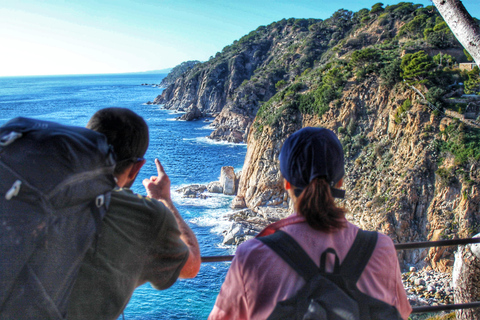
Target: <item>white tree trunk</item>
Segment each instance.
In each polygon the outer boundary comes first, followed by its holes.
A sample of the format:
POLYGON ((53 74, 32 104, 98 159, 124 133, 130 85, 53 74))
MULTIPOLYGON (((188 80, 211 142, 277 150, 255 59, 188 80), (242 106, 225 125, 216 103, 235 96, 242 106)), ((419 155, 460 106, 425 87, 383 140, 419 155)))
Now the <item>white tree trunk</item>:
POLYGON ((480 66, 480 28, 475 21, 467 11, 460 0, 432 0, 432 1, 447 24, 450 28, 455 36, 462 45, 470 54, 478 66, 480 66))
MULTIPOLYGON (((455 289, 454 294, 455 304, 475 302, 480 300, 480 244, 471 244, 464 246, 459 246, 455 256, 454 268, 452 278, 453 285, 455 289)), ((460 309, 456 311, 456 320, 465 320, 480 319, 480 308, 475 308, 471 309, 460 309)), ((475 237, 479 237, 480 235, 476 235, 475 237)))

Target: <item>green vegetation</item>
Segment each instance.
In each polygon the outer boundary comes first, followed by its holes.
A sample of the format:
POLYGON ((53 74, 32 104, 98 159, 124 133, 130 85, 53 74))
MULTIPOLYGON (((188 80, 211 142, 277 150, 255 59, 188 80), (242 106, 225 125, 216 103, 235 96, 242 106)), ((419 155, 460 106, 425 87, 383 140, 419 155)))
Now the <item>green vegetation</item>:
POLYGON ((405 80, 410 80, 412 84, 419 83, 427 83, 434 74, 435 64, 433 61, 433 59, 422 50, 412 54, 406 54, 403 58, 400 66, 401 70, 401 75, 405 80))
MULTIPOLYGON (((316 72, 312 75, 308 72, 303 73, 303 77, 312 77, 316 78, 315 86, 310 88, 304 83, 299 80, 288 86, 279 92, 271 99, 260 107, 257 115, 256 128, 263 128, 263 125, 273 125, 277 124, 285 110, 289 110, 298 111, 304 114, 309 114, 321 116, 329 110, 331 102, 341 97, 346 80, 349 73, 345 72, 347 68, 341 64, 334 66, 330 64, 324 68, 316 72), (280 108, 275 109, 274 105, 283 104, 280 108)), ((283 79, 274 84, 277 90, 282 88, 287 84, 283 79)))
POLYGON ((435 47, 440 48, 447 48, 455 44, 457 40, 451 31, 446 23, 441 17, 437 17, 435 26, 432 28, 425 28, 424 33, 425 40, 435 47))
POLYGON ((200 63, 200 61, 194 60, 190 61, 186 61, 174 67, 165 78, 163 78, 160 84, 160 86, 165 87, 175 82, 176 79, 184 74, 194 68, 194 66, 200 63))
MULTIPOLYGON (((478 69, 470 72, 462 72, 454 68, 458 56, 443 53, 440 49, 457 45, 442 19, 431 6, 426 8, 410 3, 400 3, 396 5, 384 7, 383 3, 377 3, 369 10, 363 9, 356 13, 340 10, 329 19, 322 21, 283 21, 302 32, 311 34, 301 42, 292 42, 289 47, 290 53, 285 55, 279 60, 270 60, 269 67, 278 68, 278 63, 299 54, 303 57, 297 60, 293 69, 285 68, 281 77, 272 83, 276 90, 276 94, 259 108, 254 126, 258 132, 262 132, 264 125, 277 126, 283 121, 299 120, 298 115, 305 114, 321 117, 331 108, 337 108, 348 80, 364 81, 371 77, 377 77, 385 88, 398 90, 404 81, 421 88, 427 100, 441 111, 447 106, 444 97, 446 93, 459 87, 456 83, 464 82, 466 92, 478 91, 480 87, 480 73, 478 69), (393 21, 400 19, 405 23, 396 37, 391 37, 387 34, 381 36, 382 41, 370 41, 371 34, 356 31, 356 37, 351 37, 352 32, 368 25, 377 19, 386 31, 394 28, 393 21), (287 77, 288 73, 295 74, 295 78, 287 77), (315 56, 312 52, 321 53, 315 56), (436 52, 431 55, 426 52, 436 52)), ((442 139, 435 138, 435 145, 442 158, 450 154, 455 157, 455 167, 440 170, 436 173, 444 186, 457 183, 457 169, 471 161, 480 161, 480 130, 464 126, 460 123, 453 123, 441 133, 442 139)), ((346 156, 353 157, 363 153, 370 145, 368 139, 362 134, 355 121, 350 121, 347 125, 338 128, 346 156)), ((388 167, 392 158, 392 154, 371 151, 371 157, 359 157, 357 162, 363 165, 380 161, 382 170, 388 167)), ((411 110, 414 101, 405 99, 395 112, 395 123, 400 124, 407 111, 411 110)), ((423 134, 424 140, 437 135, 435 128, 427 126, 423 134)), ((385 197, 377 195, 374 199, 374 205, 381 206, 388 202, 385 197)), ((449 107, 460 112, 465 109, 465 105, 453 104, 449 107)))
MULTIPOLYGON (((447 107, 459 111, 465 110, 465 104, 445 102, 445 95, 463 87, 458 83, 465 83, 465 93, 477 93, 480 88, 479 69, 469 72, 460 72, 456 67, 456 61, 464 61, 465 57, 455 54, 455 50, 442 50, 461 47, 433 6, 426 7, 408 2, 401 2, 394 5, 375 4, 369 9, 362 9, 356 12, 340 9, 326 20, 314 19, 284 19, 258 28, 226 47, 207 62, 197 65, 185 75, 192 81, 197 77, 212 74, 219 78, 235 69, 240 70, 246 65, 245 74, 237 73, 234 78, 228 78, 235 84, 234 93, 227 97, 256 117, 253 128, 259 133, 267 126, 276 126, 293 121, 301 121, 303 115, 321 117, 331 109, 338 108, 345 99, 345 87, 362 83, 367 86, 377 83, 381 85, 380 90, 404 90, 404 82, 415 86, 422 91, 426 99, 438 109, 438 115, 447 107)), ((454 155, 458 164, 479 158, 480 151, 478 130, 462 128, 453 130, 449 127, 443 134, 449 139, 436 139, 438 132, 435 127, 425 131, 422 136, 425 140, 434 138, 440 151, 445 155, 449 153, 454 155)), ((359 125, 354 121, 338 128, 347 156, 353 157, 360 154, 369 144, 368 140, 362 133, 359 125)), ((405 99, 395 112, 394 119, 398 125, 415 102, 405 99)), ((367 107, 358 111, 357 117, 367 119, 373 111, 367 107)), ((206 83, 219 87, 218 79, 213 77, 206 83)), ((392 155, 383 160, 387 166, 392 155)))
POLYGON ((447 152, 452 154, 455 158, 455 165, 463 165, 471 160, 480 161, 480 129, 468 127, 461 123, 451 123, 442 133, 444 140, 436 140, 437 149, 441 152, 447 152))
POLYGON ((469 71, 467 74, 468 79, 464 82, 464 90, 466 94, 472 94, 477 93, 475 94, 480 94, 480 69, 476 65, 473 70, 469 71))
MULTIPOLYGON (((256 30, 243 38, 237 43, 252 43, 267 31, 280 30, 284 33, 290 28, 304 35, 303 41, 291 41, 287 47, 288 53, 276 59, 271 59, 265 72, 269 69, 282 70, 277 73, 282 76, 273 83, 277 94, 259 108, 255 127, 259 128, 265 125, 275 125, 288 110, 320 117, 338 104, 343 94, 343 90, 348 80, 364 81, 371 76, 379 77, 381 85, 391 89, 405 80, 412 85, 423 85, 426 99, 440 110, 446 107, 442 97, 447 93, 446 87, 455 82, 465 82, 468 88, 477 88, 477 77, 473 74, 461 73, 453 68, 457 57, 439 52, 431 56, 423 49, 459 46, 445 23, 432 6, 425 7, 414 3, 401 2, 395 5, 386 6, 382 3, 375 3, 370 10, 362 9, 354 13, 343 9, 336 12, 327 20, 284 19, 268 26, 256 30), (371 33, 356 31, 372 24, 376 19, 381 27, 378 38, 371 33), (394 21, 401 20, 403 25, 396 33, 394 21), (288 68, 278 66, 297 56, 294 63, 288 61, 288 68), (290 74, 290 80, 285 76, 290 74)), ((395 121, 399 124, 403 115, 411 108, 412 102, 407 100, 396 110, 395 121)))
POLYGON ((469 52, 465 50, 467 49, 463 49, 463 51, 468 61, 472 62, 473 61, 473 57, 468 53, 469 52))
POLYGON ((402 80, 401 75, 401 61, 400 59, 396 59, 394 60, 390 62, 392 63, 387 64, 380 70, 380 74, 382 81, 382 85, 383 85, 391 89, 394 85, 402 80))
POLYGON ((455 185, 459 182, 456 176, 455 169, 455 167, 451 167, 447 169, 445 168, 441 168, 436 171, 436 173, 439 178, 440 188, 443 188, 455 185))
POLYGON ((283 88, 287 85, 287 82, 286 81, 282 79, 283 80, 279 80, 276 84, 275 87, 278 91, 279 90, 283 88))
POLYGON ((369 13, 372 15, 377 15, 383 12, 384 12, 385 9, 383 7, 384 4, 382 3, 377 3, 373 5, 369 13))
POLYGON ((448 54, 442 54, 442 52, 439 53, 433 57, 433 61, 437 64, 437 66, 445 67, 449 67, 453 66, 456 61, 456 58, 448 54))
POLYGON ((401 106, 397 108, 395 116, 395 121, 398 125, 400 123, 405 112, 409 110, 411 108, 412 104, 410 100, 408 99, 406 99, 401 106))

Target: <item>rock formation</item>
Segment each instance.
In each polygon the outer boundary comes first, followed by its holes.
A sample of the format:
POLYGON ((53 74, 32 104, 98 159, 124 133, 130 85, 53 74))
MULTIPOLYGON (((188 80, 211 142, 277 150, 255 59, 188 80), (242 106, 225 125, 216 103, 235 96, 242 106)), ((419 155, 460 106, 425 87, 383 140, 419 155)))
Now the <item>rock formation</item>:
MULTIPOLYGON (((440 151, 438 145, 440 138, 448 142, 455 139, 454 134, 446 132, 444 115, 436 115, 417 99, 415 92, 406 87, 395 92, 381 87, 377 78, 371 77, 368 81, 352 86, 346 90, 337 104, 321 117, 304 115, 297 111, 284 110, 275 126, 263 126, 261 131, 251 131, 248 140, 248 148, 237 197, 244 199, 246 206, 264 216, 263 210, 275 207, 277 211, 288 206, 288 200, 282 186, 282 180, 279 170, 278 155, 284 139, 293 132, 304 126, 322 126, 334 130, 342 141, 347 158, 345 188, 348 192, 344 203, 349 212, 347 218, 363 228, 381 231, 400 243, 406 242, 469 237, 480 221, 480 173, 478 160, 471 160, 461 165, 456 164, 454 156, 444 151, 440 151), (407 98, 415 102, 399 123, 395 121, 396 112, 407 98)), ((453 249, 418 249, 401 252, 401 258, 408 264, 418 264, 425 260, 434 268, 441 271, 451 270, 453 263, 453 249)), ((452 126, 459 130, 466 130, 455 120, 450 119, 452 126)))
MULTIPOLYGON (((182 194, 183 197, 194 198, 206 198, 205 192, 216 193, 221 193, 227 195, 235 195, 237 191, 237 187, 239 182, 239 175, 236 174, 233 167, 229 166, 225 166, 221 168, 220 177, 220 181, 215 181, 211 182, 206 185, 200 184, 194 184, 186 186, 179 188, 175 191, 182 194)), ((243 208, 244 208, 244 205, 239 205, 243 208)))
POLYGON ((163 78, 161 82, 158 86, 158 87, 162 88, 166 88, 170 85, 175 82, 176 79, 184 73, 193 68, 196 64, 200 63, 200 61, 195 60, 193 61, 186 61, 174 67, 165 78, 163 78))
POLYGON ((245 141, 251 124, 261 103, 270 99, 277 91, 275 85, 280 80, 288 80, 298 75, 301 70, 311 65, 317 55, 325 49, 326 39, 317 39, 320 33, 334 34, 334 20, 324 24, 326 28, 317 28, 321 31, 308 31, 311 25, 324 23, 320 19, 284 19, 266 26, 261 26, 231 45, 226 47, 212 59, 193 68, 179 77, 154 100, 154 104, 162 104, 164 108, 186 111, 196 106, 204 115, 215 115, 216 117, 212 124, 216 130, 209 137, 213 139, 240 142, 245 141), (297 50, 300 44, 309 46, 308 50, 297 50))
MULTIPOLYGON (((432 8, 403 2, 385 8, 379 3, 370 10, 363 9, 355 13, 340 9, 328 20, 302 19, 283 20, 257 29, 225 49, 209 61, 197 65, 176 79, 154 102, 168 108, 214 117, 212 138, 236 142, 247 141, 248 148, 235 199, 232 203, 234 209, 249 209, 231 217, 234 221, 242 221, 244 233, 250 228, 281 218, 292 212, 292 204, 284 190, 278 162, 279 151, 287 136, 304 126, 324 126, 337 133, 344 147, 347 172, 345 182, 347 196, 343 203, 348 210, 348 219, 363 228, 382 231, 398 243, 468 237, 480 231, 480 132, 475 122, 453 113, 466 108, 461 99, 455 103, 446 98, 462 96, 462 88, 457 85, 466 77, 460 70, 442 65, 443 49, 460 62, 464 58, 462 49, 432 8)), ((407 250, 398 253, 403 266, 426 265, 436 270, 447 272, 452 270, 454 248, 407 250)), ((470 119, 478 118, 478 109, 469 106, 470 119)), ((236 237, 235 244, 247 236, 236 237)))
POLYGON ((225 166, 221 168, 220 185, 222 186, 223 192, 224 194, 229 195, 235 195, 236 193, 236 176, 234 170, 234 168, 230 166, 225 166))

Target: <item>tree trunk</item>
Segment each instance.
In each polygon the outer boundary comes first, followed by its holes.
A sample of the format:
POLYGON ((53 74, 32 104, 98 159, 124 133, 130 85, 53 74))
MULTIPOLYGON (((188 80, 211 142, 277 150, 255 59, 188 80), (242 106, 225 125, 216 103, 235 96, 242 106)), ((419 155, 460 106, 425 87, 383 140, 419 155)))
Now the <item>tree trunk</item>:
MULTIPOLYGON (((452 279, 455 290, 454 295, 455 304, 480 301, 480 244, 472 244, 464 246, 459 246, 456 254, 452 279)), ((456 320, 463 320, 480 319, 480 308, 475 308, 471 309, 461 309, 456 311, 456 320)), ((479 238, 479 235, 474 236, 479 238)))
POLYGON ((460 0, 432 0, 432 1, 447 24, 450 28, 457 39, 470 54, 478 66, 480 66, 480 27, 470 15, 460 0))

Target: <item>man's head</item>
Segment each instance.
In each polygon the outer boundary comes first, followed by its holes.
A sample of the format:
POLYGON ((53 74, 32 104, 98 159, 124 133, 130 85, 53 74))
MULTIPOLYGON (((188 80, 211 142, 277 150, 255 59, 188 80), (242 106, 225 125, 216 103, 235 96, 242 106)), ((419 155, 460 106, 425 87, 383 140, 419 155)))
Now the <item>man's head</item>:
POLYGON ((141 163, 137 171, 139 171, 144 162, 142 159, 148 147, 149 139, 148 127, 143 118, 138 115, 134 112, 128 109, 122 108, 106 108, 98 111, 94 114, 87 124, 87 128, 101 133, 105 135, 109 144, 113 146, 117 159, 117 164, 115 170, 115 175, 117 176, 123 173, 132 166, 136 169, 138 163, 141 163))

